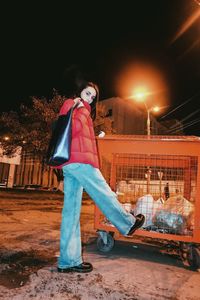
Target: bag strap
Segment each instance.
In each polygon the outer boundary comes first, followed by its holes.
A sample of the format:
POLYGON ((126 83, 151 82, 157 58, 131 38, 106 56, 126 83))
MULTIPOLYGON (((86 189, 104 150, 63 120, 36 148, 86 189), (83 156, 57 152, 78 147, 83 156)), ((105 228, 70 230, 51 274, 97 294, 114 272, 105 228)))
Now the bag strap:
POLYGON ((76 103, 72 106, 73 110, 80 104, 78 103, 76 103))

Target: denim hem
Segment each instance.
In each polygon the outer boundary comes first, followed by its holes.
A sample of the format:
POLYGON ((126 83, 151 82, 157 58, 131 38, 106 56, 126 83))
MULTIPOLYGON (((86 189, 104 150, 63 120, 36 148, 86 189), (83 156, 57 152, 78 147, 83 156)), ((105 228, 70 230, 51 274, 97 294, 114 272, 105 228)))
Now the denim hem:
POLYGON ((65 269, 77 266, 83 263, 83 261, 81 260, 78 262, 73 262, 69 265, 62 265, 59 263, 58 262, 58 267, 64 269, 65 269))

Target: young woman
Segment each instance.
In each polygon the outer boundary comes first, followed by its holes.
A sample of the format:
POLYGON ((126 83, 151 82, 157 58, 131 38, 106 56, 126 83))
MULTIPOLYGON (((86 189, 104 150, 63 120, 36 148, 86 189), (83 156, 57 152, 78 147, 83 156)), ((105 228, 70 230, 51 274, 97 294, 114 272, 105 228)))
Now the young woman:
POLYGON ((140 214, 135 216, 125 211, 117 199, 117 197, 106 182, 99 169, 99 164, 94 131, 93 126, 93 121, 96 115, 96 104, 100 93, 96 84, 90 82, 81 88, 79 93, 74 98, 66 100, 60 110, 60 115, 65 114, 73 105, 77 104, 73 114, 72 137, 71 154, 70 161, 58 167, 63 169, 64 181, 64 203, 62 211, 62 217, 60 239, 60 256, 58 260, 58 272, 90 272, 93 268, 91 263, 83 262, 82 256, 81 243, 80 216, 83 188, 87 192, 109 221, 124 235, 131 235, 144 224, 144 216, 140 214))

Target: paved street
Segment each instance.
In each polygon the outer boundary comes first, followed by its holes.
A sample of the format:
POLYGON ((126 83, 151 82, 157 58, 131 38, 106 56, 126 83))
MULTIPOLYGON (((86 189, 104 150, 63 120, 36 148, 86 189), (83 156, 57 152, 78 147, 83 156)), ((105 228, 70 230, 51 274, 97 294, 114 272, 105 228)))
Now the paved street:
POLYGON ((91 274, 60 274, 56 272, 56 263, 59 252, 59 233, 63 195, 58 193, 38 192, 31 191, 15 193, 9 193, 5 191, 0 191, 0 253, 1 257, 0 272, 0 298, 5 299, 28 299, 32 297, 36 299, 134 299, 194 299, 200 299, 200 272, 192 271, 179 258, 176 249, 166 247, 159 241, 138 238, 127 242, 116 241, 113 250, 108 253, 99 253, 96 244, 97 233, 94 229, 94 206, 91 200, 83 200, 81 222, 84 259, 91 262, 95 268, 91 274))

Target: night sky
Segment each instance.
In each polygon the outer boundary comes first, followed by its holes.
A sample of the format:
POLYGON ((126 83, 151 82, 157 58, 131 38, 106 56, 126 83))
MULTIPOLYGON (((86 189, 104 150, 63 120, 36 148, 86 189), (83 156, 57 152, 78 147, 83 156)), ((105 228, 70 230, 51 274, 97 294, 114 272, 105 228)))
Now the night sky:
POLYGON ((23 2, 18 1, 1 6, 1 79, 1 111, 17 110, 21 103, 29 104, 31 96, 51 97, 53 89, 62 90, 64 72, 75 66, 90 80, 96 81, 100 88, 100 100, 115 96, 127 97, 130 95, 131 87, 139 83, 143 85, 141 73, 137 78, 139 69, 147 67, 150 73, 146 72, 151 78, 151 71, 161 82, 158 86, 162 91, 157 92, 153 91, 153 99, 161 99, 163 105, 169 106, 162 119, 172 118, 185 119, 186 133, 200 135, 200 95, 200 9, 199 0, 140 0, 108 1, 71 1, 38 4, 29 1, 23 2), (190 126, 186 126, 193 121, 197 123, 190 126))

